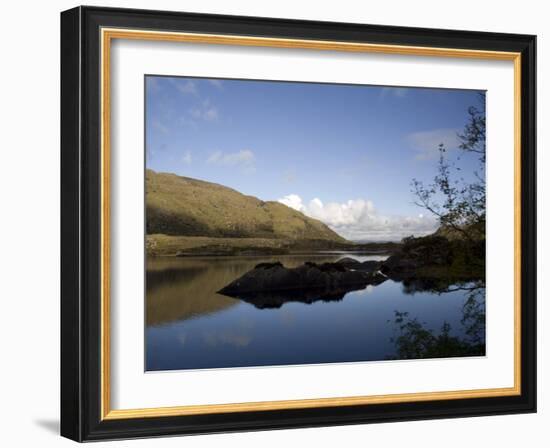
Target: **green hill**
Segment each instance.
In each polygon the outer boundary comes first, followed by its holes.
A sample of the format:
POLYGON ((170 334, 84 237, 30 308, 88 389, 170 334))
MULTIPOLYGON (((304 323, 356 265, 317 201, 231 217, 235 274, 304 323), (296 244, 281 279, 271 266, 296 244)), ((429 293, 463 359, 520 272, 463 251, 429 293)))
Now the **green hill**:
POLYGON ((146 226, 148 235, 163 235, 174 236, 242 239, 251 238, 284 240, 294 242, 316 241, 321 242, 345 244, 350 243, 330 229, 324 224, 280 203, 272 201, 264 201, 252 196, 247 196, 222 185, 166 173, 157 173, 151 170, 146 170, 146 226))

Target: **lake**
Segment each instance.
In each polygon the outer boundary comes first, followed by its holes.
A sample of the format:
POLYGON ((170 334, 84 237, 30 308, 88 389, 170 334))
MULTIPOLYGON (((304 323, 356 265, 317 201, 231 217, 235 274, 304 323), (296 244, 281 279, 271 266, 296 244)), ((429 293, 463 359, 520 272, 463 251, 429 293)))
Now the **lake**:
POLYGON ((386 254, 362 255, 351 253, 318 253, 313 255, 153 258, 147 259, 146 312, 146 367, 147 371, 347 362, 376 361, 394 359, 485 355, 485 292, 465 285, 448 288, 450 292, 439 293, 414 285, 407 285, 389 280, 381 284, 345 294, 341 300, 320 300, 304 303, 294 297, 279 308, 259 308, 250 303, 221 295, 216 292, 261 262, 280 261, 287 267, 295 267, 307 261, 334 262, 344 257, 351 257, 361 261, 386 259, 386 254))

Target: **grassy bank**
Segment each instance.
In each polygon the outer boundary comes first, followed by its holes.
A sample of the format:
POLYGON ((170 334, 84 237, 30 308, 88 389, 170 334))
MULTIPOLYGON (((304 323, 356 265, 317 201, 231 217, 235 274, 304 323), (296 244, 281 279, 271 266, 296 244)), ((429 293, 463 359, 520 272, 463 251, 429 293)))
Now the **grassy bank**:
POLYGON ((396 243, 370 243, 364 244, 342 243, 324 240, 297 240, 266 238, 244 238, 189 236, 175 236, 159 234, 146 235, 146 250, 148 256, 202 256, 257 255, 281 255, 295 253, 305 253, 313 251, 334 250, 339 250, 373 252, 392 252, 400 246, 396 243))

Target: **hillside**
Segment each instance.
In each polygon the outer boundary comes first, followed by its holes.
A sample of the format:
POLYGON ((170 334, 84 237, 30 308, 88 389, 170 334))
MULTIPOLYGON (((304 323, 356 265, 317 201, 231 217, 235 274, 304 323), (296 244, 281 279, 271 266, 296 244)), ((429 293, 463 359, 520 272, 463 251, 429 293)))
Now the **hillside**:
POLYGON ((157 173, 151 170, 146 170, 146 226, 148 235, 163 235, 183 237, 240 238, 273 239, 298 242, 311 241, 321 242, 326 241, 328 246, 335 244, 350 244, 324 224, 282 204, 272 201, 264 202, 252 196, 247 196, 227 187, 217 184, 166 173, 157 173))

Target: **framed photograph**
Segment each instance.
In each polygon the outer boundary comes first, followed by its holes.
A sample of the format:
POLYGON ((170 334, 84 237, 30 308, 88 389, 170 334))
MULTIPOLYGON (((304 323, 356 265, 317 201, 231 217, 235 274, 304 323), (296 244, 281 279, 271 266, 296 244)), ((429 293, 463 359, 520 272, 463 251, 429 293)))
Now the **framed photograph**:
POLYGON ((536 321, 535 36, 88 7, 79 7, 61 13, 61 118, 62 223, 61 435, 78 441, 534 412, 536 408, 536 321))

